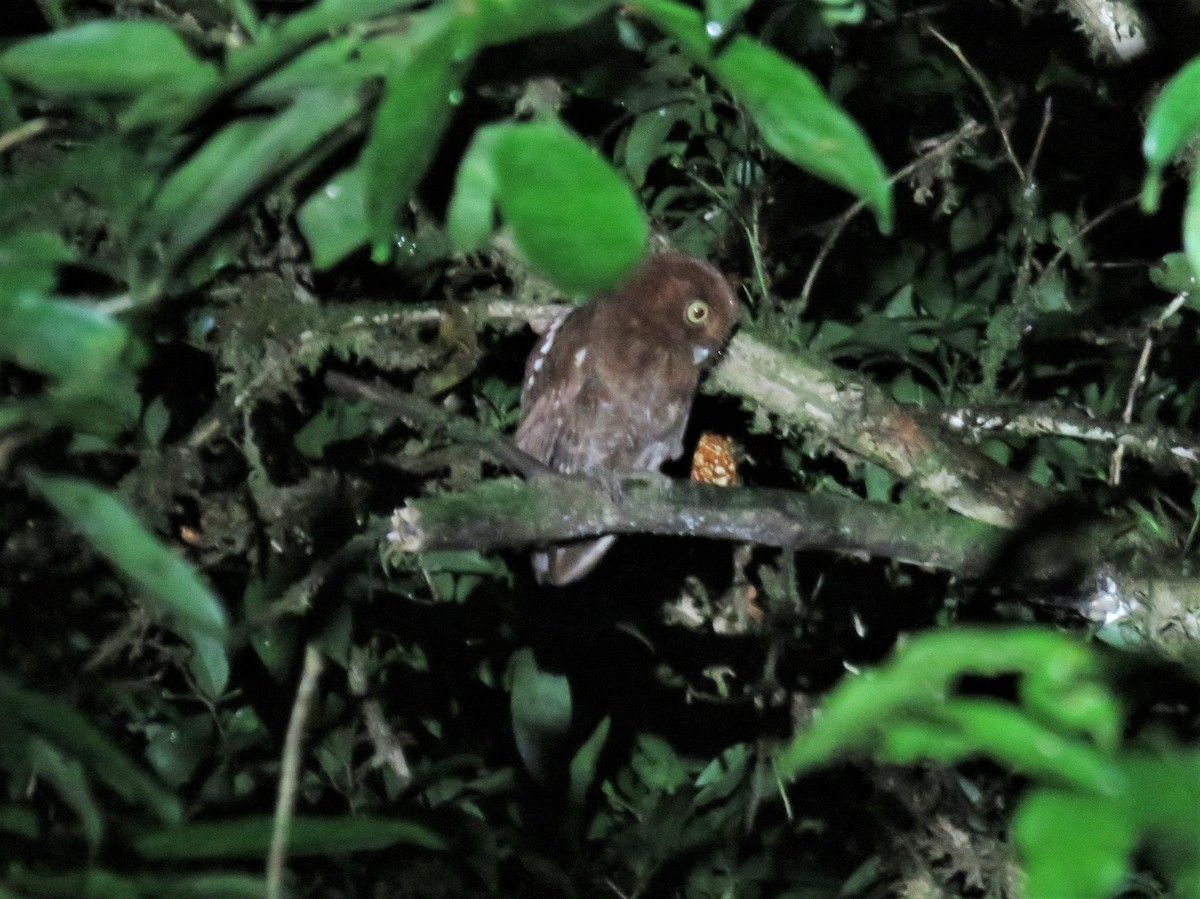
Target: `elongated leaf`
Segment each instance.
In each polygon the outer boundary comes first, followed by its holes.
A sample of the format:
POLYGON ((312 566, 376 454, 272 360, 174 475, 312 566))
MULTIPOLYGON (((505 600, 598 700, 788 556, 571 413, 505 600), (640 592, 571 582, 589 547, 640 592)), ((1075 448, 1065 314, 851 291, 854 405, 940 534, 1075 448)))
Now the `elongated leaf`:
POLYGON ((160 23, 148 21, 95 21, 32 38, 15 45, 0 55, 0 73, 29 85, 45 93, 62 96, 112 95, 132 95, 169 85, 199 92, 217 81, 215 67, 198 59, 174 30, 160 23))
POLYGON ((524 647, 515 652, 510 662, 511 680, 510 712, 514 737, 520 756, 528 771, 538 779, 544 779, 549 773, 547 766, 552 751, 570 727, 573 705, 570 684, 565 676, 544 671, 539 667, 532 649, 524 647))
POLYGON ((172 824, 182 820, 182 808, 178 799, 135 762, 118 746, 77 711, 66 704, 18 686, 8 678, 0 678, 0 714, 4 720, 21 723, 85 765, 93 776, 128 801, 146 806, 162 822, 172 824))
MULTIPOLYGON (((1153 212, 1158 208, 1162 170, 1190 139, 1200 132, 1200 67, 1200 56, 1187 64, 1167 83, 1155 101, 1148 116, 1143 143, 1143 154, 1148 164, 1148 171, 1143 184, 1141 204, 1144 211, 1153 212)), ((1188 229, 1185 222, 1185 242, 1188 229)))
POLYGON ((611 286, 636 265, 645 251, 649 232, 645 216, 629 185, 588 145, 556 121, 500 125, 481 130, 465 158, 450 210, 450 232, 464 247, 475 248, 490 229, 491 194, 523 255, 565 291, 590 293, 611 286))
POLYGON ((285 111, 271 118, 249 118, 235 121, 220 131, 166 181, 143 228, 142 243, 158 240, 168 270, 204 241, 225 220, 239 209, 248 199, 309 154, 314 147, 346 123, 360 109, 356 92, 317 90, 304 95, 285 111))
POLYGON ((605 9, 617 5, 611 0, 555 0, 551 3, 544 0, 478 0, 472 7, 474 21, 472 25, 482 41, 490 45, 507 43, 539 33, 574 28, 601 14, 605 9))
POLYGON ((1200 56, 1184 66, 1165 86, 1156 99, 1147 118, 1143 146, 1143 155, 1152 170, 1158 170, 1167 164, 1200 129, 1200 56))
POLYGON ((605 716, 573 757, 569 766, 569 798, 572 805, 582 806, 596 778, 601 753, 606 743, 611 728, 611 716, 605 716))
POLYGON ((372 79, 380 79, 386 76, 392 55, 383 51, 375 42, 364 42, 360 34, 351 33, 333 39, 321 42, 299 54, 251 85, 235 98, 240 107, 285 106, 307 92, 317 89, 337 89, 354 88, 372 79))
POLYGON ((29 292, 14 295, 0 295, 0 355, 28 368, 64 382, 84 385, 93 384, 118 367, 130 341, 128 329, 109 315, 81 303, 47 298, 29 292))
POLYGON ((103 816, 85 775, 83 766, 79 760, 68 756, 46 740, 39 738, 31 738, 28 744, 29 763, 34 774, 48 782, 62 801, 79 816, 87 844, 94 850, 100 844, 104 831, 103 816))
MULTIPOLYGON (((300 816, 290 823, 288 850, 292 856, 329 855, 381 849, 395 845, 407 845, 432 850, 445 850, 445 840, 430 828, 409 820, 366 816, 328 818, 300 816)), ((146 858, 157 860, 174 860, 212 858, 258 858, 264 856, 270 846, 274 820, 268 816, 252 816, 221 821, 198 823, 147 834, 135 841, 135 849, 146 858)))
POLYGON ((716 53, 701 14, 672 0, 645 0, 638 6, 655 24, 678 41, 686 54, 696 63, 708 69, 750 113, 768 145, 779 154, 816 175, 851 191, 872 206, 881 231, 890 232, 892 221, 891 190, 884 167, 863 132, 853 120, 829 100, 816 80, 806 71, 774 51, 745 36, 734 37, 722 51, 716 53))
POLYGON ((120 873, 94 867, 62 873, 31 869, 13 865, 5 876, 5 886, 18 891, 23 896, 36 896, 42 899, 159 899, 261 899, 267 894, 263 877, 237 873, 211 873, 187 875, 175 872, 162 876, 120 873))
POLYGON ((478 129, 459 166, 455 188, 447 214, 447 228, 451 236, 463 250, 470 252, 481 250, 495 229, 495 210, 498 187, 495 162, 496 146, 508 126, 498 125, 478 129))
POLYGON ((390 257, 399 207, 409 198, 428 165, 438 142, 449 123, 453 106, 461 99, 460 84, 477 49, 459 23, 456 7, 444 5, 423 13, 395 49, 395 60, 388 74, 385 91, 374 120, 371 136, 363 151, 362 162, 366 176, 366 210, 377 261, 390 257))
POLYGON ((26 478, 55 508, 78 528, 101 554, 146 592, 148 602, 162 613, 204 634, 223 640, 227 637, 226 617, 221 603, 201 580, 194 569, 152 535, 117 498, 93 484, 79 479, 51 476, 30 472, 26 478))

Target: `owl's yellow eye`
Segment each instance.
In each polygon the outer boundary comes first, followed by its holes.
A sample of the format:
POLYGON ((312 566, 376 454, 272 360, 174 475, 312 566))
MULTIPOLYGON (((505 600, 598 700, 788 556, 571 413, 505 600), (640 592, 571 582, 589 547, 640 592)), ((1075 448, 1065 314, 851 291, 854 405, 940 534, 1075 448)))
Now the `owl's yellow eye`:
POLYGON ((709 307, 706 302, 699 300, 694 300, 686 307, 685 316, 687 322, 694 325, 703 323, 709 317, 709 307))

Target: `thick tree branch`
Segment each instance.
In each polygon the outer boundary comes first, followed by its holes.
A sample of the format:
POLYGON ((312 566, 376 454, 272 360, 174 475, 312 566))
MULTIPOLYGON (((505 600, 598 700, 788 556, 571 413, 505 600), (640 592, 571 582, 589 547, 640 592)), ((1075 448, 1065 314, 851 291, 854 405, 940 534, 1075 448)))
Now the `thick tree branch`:
MULTIPOLYGON (((944 425, 931 413, 897 403, 871 381, 798 349, 779 350, 745 331, 735 336, 703 389, 740 396, 753 408, 776 417, 785 428, 804 431, 859 459, 871 461, 920 486, 960 514, 990 524, 1008 528, 1047 502, 1047 492, 947 433, 947 428, 971 432, 1006 428, 1018 433, 1050 433, 1123 445, 1155 464, 1173 464, 1191 473, 1198 464, 1196 441, 1182 434, 1129 425, 1094 422, 1037 407, 1027 414, 1015 410, 969 414, 963 410, 943 413, 944 425)), ((565 307, 549 304, 527 306, 491 299, 470 305, 473 315, 505 330, 527 322, 541 328, 565 307)), ((501 462, 528 476, 538 467, 531 458, 509 458, 516 448, 496 444, 496 435, 482 437, 478 427, 468 435, 449 436, 487 447, 501 462)), ((414 400, 423 407, 395 411, 413 421, 436 409, 441 427, 447 425, 445 413, 426 401, 414 400)), ((435 322, 442 313, 439 309, 410 308, 398 314, 413 322, 435 322)), ((361 390, 341 384, 335 389, 364 395, 361 390)))
POLYGON ((889 558, 966 575, 982 574, 1006 534, 1004 530, 952 514, 910 509, 827 494, 805 495, 778 489, 726 488, 658 478, 626 478, 618 487, 588 479, 551 475, 524 481, 505 479, 484 482, 468 491, 412 500, 394 514, 390 540, 399 552, 468 548, 481 550, 538 545, 602 534, 640 533, 695 536, 749 542, 792 549, 813 549, 889 558))
POLYGON ((920 410, 896 403, 872 382, 798 350, 780 351, 743 332, 733 338, 722 363, 709 378, 708 389, 740 395, 755 407, 779 417, 786 425, 811 432, 860 458, 872 461, 904 478, 914 481, 961 514, 991 524, 1008 527, 1045 502, 1049 496, 1022 476, 1007 469, 976 450, 946 436, 936 421, 920 410))

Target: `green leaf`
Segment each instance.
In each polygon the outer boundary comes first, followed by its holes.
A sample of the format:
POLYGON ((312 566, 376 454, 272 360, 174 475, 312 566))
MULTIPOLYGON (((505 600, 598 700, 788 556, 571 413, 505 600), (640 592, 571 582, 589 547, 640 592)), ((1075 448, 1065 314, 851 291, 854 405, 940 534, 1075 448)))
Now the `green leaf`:
POLYGON ((892 225, 892 197, 885 169, 858 124, 829 100, 813 76, 781 55, 745 36, 735 37, 721 52, 716 52, 699 13, 672 0, 643 0, 638 8, 660 28, 680 42, 682 49, 695 63, 709 70, 750 113, 768 146, 786 158, 814 174, 851 191, 872 206, 881 231, 889 233, 892 225))
POLYGON ((726 35, 740 20, 742 16, 753 4, 753 0, 705 0, 705 24, 706 32, 712 39, 716 40, 726 35))
MULTIPOLYGON (((1183 227, 1183 240, 1185 251, 1193 272, 1200 272, 1200 170, 1194 170, 1191 175, 1188 197, 1185 209, 1183 227)), ((1199 99, 1196 106, 1200 106, 1199 99)))
POLYGON ((210 752, 213 744, 214 726, 213 720, 208 714, 200 714, 168 724, 148 723, 143 727, 147 742, 145 757, 159 777, 175 788, 181 787, 189 781, 210 752))
POLYGON ((371 136, 363 150, 362 163, 366 177, 366 214, 378 262, 390 257, 399 208, 410 196, 427 167, 441 137, 451 119, 451 110, 461 97, 460 84, 477 49, 464 38, 466 31, 458 25, 457 7, 449 5, 434 8, 420 16, 395 49, 395 60, 388 73, 384 94, 375 115, 371 136))
POLYGON ((78 815, 83 826, 85 840, 93 851, 100 845, 104 831, 103 816, 85 775, 83 766, 79 760, 68 756, 46 740, 36 737, 29 740, 27 746, 28 757, 33 776, 43 779, 52 785, 59 798, 78 815))
MULTIPOLYGON (((288 835, 288 851, 291 856, 335 855, 352 852, 377 850, 397 845, 406 845, 436 851, 445 851, 447 842, 438 834, 424 825, 405 819, 364 816, 330 817, 301 817, 291 820, 288 835)), ((218 858, 256 859, 264 856, 271 843, 275 823, 270 816, 250 816, 220 821, 197 823, 146 834, 134 841, 135 850, 145 858, 161 861, 218 858)))
POLYGON ((44 93, 61 96, 126 96, 168 86, 199 92, 217 81, 215 67, 198 59, 174 30, 160 23, 149 21, 95 21, 25 40, 0 54, 0 74, 29 85, 44 93))
POLYGON ((539 668, 533 653, 529 648, 521 648, 515 652, 510 662, 511 686, 510 709, 514 736, 518 751, 528 771, 540 779, 547 777, 549 757, 557 743, 569 731, 573 710, 570 684, 565 676, 544 672, 539 668))
POLYGON ((647 113, 637 116, 625 136, 622 146, 621 156, 625 170, 634 184, 640 186, 644 183, 649 167, 663 155, 664 144, 671 130, 679 120, 679 116, 671 113, 665 106, 647 113))
POLYGON ((616 283, 635 266, 645 252, 649 229, 643 212, 629 185, 588 145, 556 121, 496 125, 479 131, 465 158, 450 210, 451 234, 465 248, 475 248, 491 215, 488 201, 490 192, 523 255, 566 292, 592 293, 616 283))
POLYGON ((1149 212, 1157 208, 1159 175, 1162 169, 1200 129, 1200 69, 1200 57, 1196 57, 1181 69, 1166 85, 1156 99, 1147 118, 1142 152, 1147 161, 1149 170, 1143 194, 1143 208, 1149 212))
POLYGON ((83 303, 45 298, 29 291, 13 295, 0 295, 0 354, 22 366, 46 375, 66 384, 88 388, 104 382, 112 370, 119 368, 130 342, 129 329, 109 315, 83 303))
POLYGON ((1019 767, 1037 764, 1024 741, 1049 732, 1069 748, 1055 774, 1094 789, 1113 789, 1118 779, 1094 744, 1109 748, 1122 720, 1116 701, 1098 702, 1075 694, 1100 684, 1098 663, 1087 648, 1062 635, 1037 627, 990 630, 964 628, 925 634, 900 649, 884 667, 842 682, 825 701, 822 713, 807 732, 798 735, 776 760, 777 773, 784 778, 847 755, 885 751, 914 758, 923 740, 932 755, 957 758, 977 750, 1019 767), (1025 709, 981 710, 954 695, 955 685, 965 676, 995 677, 1020 674, 1025 709), (1027 691, 1025 679, 1033 681, 1027 691))
POLYGON ((574 807, 582 806, 596 777, 600 755, 606 743, 611 727, 611 716, 605 716, 573 757, 569 766, 569 800, 574 807))
POLYGON ((505 133, 506 126, 493 126, 478 129, 459 166, 455 187, 447 213, 447 231, 463 251, 474 252, 482 249, 495 228, 495 209, 498 187, 495 161, 497 145, 505 133))
POLYGON ((144 805, 165 823, 176 823, 182 819, 182 807, 178 798, 125 754, 123 750, 73 708, 43 695, 19 687, 10 679, 0 677, 0 718, 7 721, 18 722, 84 763, 94 776, 127 801, 144 805))
POLYGON ((57 284, 57 267, 74 259, 74 254, 59 234, 47 231, 33 231, 25 230, 5 235, 0 242, 0 296, 14 296, 24 293, 45 294, 57 284))
POLYGON ((242 118, 224 127, 167 179, 155 200, 139 237, 143 246, 157 242, 165 269, 169 272, 257 192, 265 188, 301 160, 309 161, 316 146, 341 128, 359 110, 359 100, 355 92, 315 90, 298 98, 287 110, 270 118, 242 118))
POLYGON ((31 840, 37 837, 39 831, 38 818, 32 810, 23 806, 13 805, 0 806, 0 833, 17 836, 31 840))
POLYGON ((200 633, 221 640, 227 637, 226 617, 220 602, 201 580, 193 568, 151 534, 117 498, 87 481, 28 472, 26 478, 55 508, 78 528, 97 550, 146 593, 150 605, 174 620, 185 631, 194 629, 200 633))
POLYGON ((293 437, 293 442, 297 450, 310 459, 320 459, 330 444, 359 437, 367 433, 371 428, 377 414, 376 408, 366 400, 355 400, 333 397, 326 400, 318 411, 293 437))
POLYGON ((1014 839, 1024 859, 1026 895, 1031 899, 1057 899, 1068 895, 1076 899, 1106 899, 1114 894, 1123 877, 1137 840, 1134 819, 1123 806, 1106 798, 1042 789, 1032 793, 1021 802, 1014 819, 1013 828, 1014 839))
POLYGON ((314 89, 354 89, 373 79, 381 79, 386 75, 392 54, 380 51, 376 41, 365 41, 361 33, 355 31, 345 35, 321 42, 291 58, 284 52, 280 58, 288 60, 277 69, 267 72, 263 78, 250 84, 244 93, 237 95, 238 106, 247 109, 266 106, 284 107, 300 96, 314 89))
POLYGON ((192 647, 192 655, 189 661, 189 669, 198 689, 206 698, 215 699, 220 697, 227 687, 229 678, 229 663, 224 643, 208 634, 191 628, 185 633, 180 629, 182 635, 192 647))
POLYGON ((539 33, 569 29, 583 24, 615 4, 610 0, 556 0, 549 2, 542 0, 479 0, 470 6, 473 20, 471 24, 481 44, 494 45, 512 42, 539 33))
POLYGON ((338 173, 303 204, 297 216, 300 229, 309 247, 315 267, 326 270, 335 265, 370 239, 371 234, 366 214, 365 172, 361 162, 338 173))
POLYGON ((1194 296, 1198 291, 1197 280, 1187 256, 1183 253, 1166 253, 1159 263, 1149 269, 1150 281, 1160 289, 1172 294, 1186 293, 1194 296))
POLYGON ((671 745, 660 737, 650 734, 638 734, 630 765, 643 784, 655 791, 671 794, 687 784, 690 780, 689 773, 671 745))

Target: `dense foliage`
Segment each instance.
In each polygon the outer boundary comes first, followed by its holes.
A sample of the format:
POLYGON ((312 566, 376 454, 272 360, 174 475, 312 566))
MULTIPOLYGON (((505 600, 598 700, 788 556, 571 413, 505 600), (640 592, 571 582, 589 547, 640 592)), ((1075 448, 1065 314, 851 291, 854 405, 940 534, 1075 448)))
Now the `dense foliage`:
POLYGON ((281 896, 1092 897, 1200 894, 1196 535, 1200 528, 1200 394, 1194 364, 1200 308, 1200 10, 1192 3, 845 0, 315 0, 18 0, 0 54, 0 759, 0 897, 281 896), (653 247, 702 255, 738 282, 744 323, 698 398, 688 440, 701 454, 667 470, 676 480, 522 478, 510 443, 531 336, 567 303, 617 283, 653 247), (607 531, 624 535, 592 576, 565 589, 537 586, 527 565, 530 546, 607 531))

